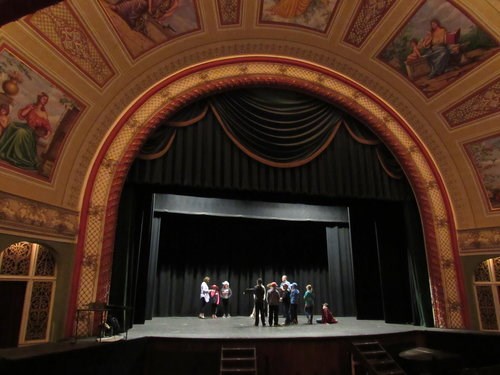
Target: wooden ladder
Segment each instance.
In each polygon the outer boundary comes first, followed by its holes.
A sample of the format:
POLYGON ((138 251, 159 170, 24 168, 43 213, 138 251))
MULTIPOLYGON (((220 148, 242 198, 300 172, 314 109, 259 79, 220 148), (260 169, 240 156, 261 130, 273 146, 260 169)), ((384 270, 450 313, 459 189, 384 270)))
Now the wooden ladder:
POLYGON ((352 374, 358 374, 357 369, 362 368, 365 372, 363 373, 374 375, 405 375, 406 373, 392 357, 383 347, 379 342, 375 340, 370 341, 352 342, 353 349, 352 362, 352 374))
POLYGON ((220 369, 220 375, 241 374, 252 374, 257 375, 256 347, 223 347, 221 348, 220 369))

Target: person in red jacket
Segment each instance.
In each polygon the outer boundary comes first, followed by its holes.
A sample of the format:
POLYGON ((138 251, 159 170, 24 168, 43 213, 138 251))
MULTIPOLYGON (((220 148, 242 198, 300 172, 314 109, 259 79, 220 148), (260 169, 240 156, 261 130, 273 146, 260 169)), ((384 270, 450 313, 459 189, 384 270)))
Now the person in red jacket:
POLYGON ((326 303, 323 303, 322 312, 322 318, 316 320, 317 323, 326 324, 333 324, 338 323, 337 319, 334 317, 329 308, 328 303, 324 302, 326 303))

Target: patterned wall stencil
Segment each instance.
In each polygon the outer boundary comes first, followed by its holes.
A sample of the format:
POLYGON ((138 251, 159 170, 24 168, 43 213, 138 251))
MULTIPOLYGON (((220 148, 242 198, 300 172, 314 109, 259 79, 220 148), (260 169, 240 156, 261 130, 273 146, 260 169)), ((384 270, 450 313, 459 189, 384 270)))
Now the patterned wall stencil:
POLYGON ((13 49, 0 44, 0 79, 3 90, 0 94, 0 167, 11 169, 29 176, 43 180, 50 180, 67 137, 85 107, 75 98, 59 87, 40 70, 35 68, 36 64, 28 64, 15 53, 13 49))
POLYGON ((125 47, 133 58, 137 58, 152 49, 174 39, 201 29, 197 1, 193 0, 152 0, 148 1, 140 0, 98 0, 125 47))
POLYGON ((219 22, 221 26, 235 25, 239 25, 241 22, 241 0, 217 0, 219 22))
POLYGON ((315 0, 260 0, 260 17, 259 22, 262 23, 293 26, 305 28, 324 33, 328 30, 336 8, 338 4, 338 0, 323 0, 319 1, 315 0))
POLYGON ((443 112, 443 116, 450 127, 454 128, 464 124, 500 113, 500 78, 499 78, 472 94, 443 112))
POLYGON ((463 145, 475 170, 490 210, 496 211, 500 209, 500 133, 492 136, 463 145))
POLYGON ((500 251, 500 227, 493 228, 488 228, 464 230, 458 231, 459 252, 475 253, 496 252, 500 251))
POLYGON ((67 2, 60 2, 59 4, 44 9, 26 18, 26 22, 37 32, 74 64, 89 78, 96 83, 99 87, 103 87, 115 74, 113 69, 100 50, 88 31, 83 25, 67 2))
POLYGON ((426 0, 413 15, 399 30, 394 37, 382 50, 377 57, 386 64, 409 80, 424 95, 429 98, 437 94, 492 57, 500 51, 499 42, 451 1, 441 0, 426 0))
POLYGON ((77 236, 79 215, 75 212, 8 194, 0 192, 0 227, 14 232, 23 231, 21 232, 55 237, 61 239, 75 241, 77 236))
POLYGON ((360 2, 358 8, 344 39, 345 42, 356 47, 360 47, 393 5, 396 0, 365 0, 360 2))

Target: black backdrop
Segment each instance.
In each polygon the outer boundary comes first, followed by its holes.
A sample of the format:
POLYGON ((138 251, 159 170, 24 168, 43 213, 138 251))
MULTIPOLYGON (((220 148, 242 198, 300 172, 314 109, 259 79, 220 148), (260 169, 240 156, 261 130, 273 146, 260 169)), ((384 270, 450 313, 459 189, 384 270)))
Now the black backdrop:
POLYGON ((257 278, 261 276, 266 284, 275 280, 279 285, 282 274, 287 274, 290 282, 296 281, 302 294, 308 282, 313 285, 318 302, 318 313, 320 301, 331 301, 333 295, 328 278, 328 259, 325 223, 296 222, 273 220, 234 218, 199 215, 163 214, 158 259, 154 316, 196 315, 198 311, 200 283, 205 275, 211 278, 210 283, 220 286, 223 281, 229 281, 233 294, 231 301, 231 315, 249 315, 252 309, 252 296, 244 293, 245 289, 254 286, 257 278))

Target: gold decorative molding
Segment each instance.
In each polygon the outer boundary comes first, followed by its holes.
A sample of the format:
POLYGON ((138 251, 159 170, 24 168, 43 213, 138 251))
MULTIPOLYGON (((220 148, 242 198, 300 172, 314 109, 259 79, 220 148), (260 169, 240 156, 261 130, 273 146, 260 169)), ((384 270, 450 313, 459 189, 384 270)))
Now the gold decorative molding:
POLYGON ((373 2, 365 1, 361 2, 352 21, 345 38, 344 39, 345 42, 359 48, 365 41, 371 33, 378 25, 381 20, 388 12, 395 2, 397 0, 383 0, 381 1, 371 1, 373 2))
POLYGON ((459 126, 491 116, 498 115, 500 112, 500 78, 498 78, 473 93, 444 111, 442 114, 450 128, 455 128, 459 126))
POLYGON ((485 228, 462 230, 458 231, 458 240, 460 253, 467 255, 485 253, 500 253, 500 227, 495 227, 491 228, 485 228))
POLYGON ((49 236, 68 241, 75 242, 77 237, 79 221, 78 213, 73 211, 22 198, 2 192, 0 192, 0 228, 8 230, 12 232, 28 233, 45 237, 49 236))
POLYGON ((100 50, 98 46, 75 12, 67 2, 61 2, 56 5, 44 9, 26 18, 26 22, 50 44, 83 72, 86 76, 100 87, 105 86, 115 74, 111 65, 106 59, 104 53, 100 50))

